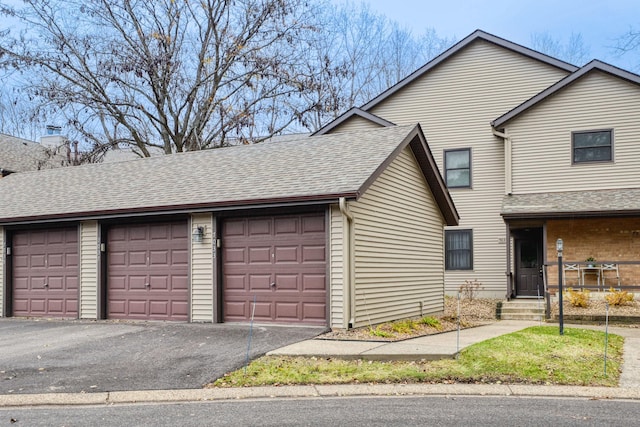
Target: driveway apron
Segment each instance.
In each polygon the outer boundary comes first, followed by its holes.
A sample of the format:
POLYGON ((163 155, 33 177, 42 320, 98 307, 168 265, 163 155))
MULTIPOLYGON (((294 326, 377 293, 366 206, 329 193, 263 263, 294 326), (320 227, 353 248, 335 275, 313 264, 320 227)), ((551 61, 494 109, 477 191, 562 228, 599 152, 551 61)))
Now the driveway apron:
POLYGON ((242 367, 246 359, 251 335, 250 358, 255 358, 277 348, 316 336, 326 329, 317 327, 253 326, 251 333, 249 324, 195 324, 160 322, 110 322, 30 320, 20 319, 0 319, 0 394, 68 392, 98 392, 124 390, 146 390, 198 388, 232 370, 242 367))

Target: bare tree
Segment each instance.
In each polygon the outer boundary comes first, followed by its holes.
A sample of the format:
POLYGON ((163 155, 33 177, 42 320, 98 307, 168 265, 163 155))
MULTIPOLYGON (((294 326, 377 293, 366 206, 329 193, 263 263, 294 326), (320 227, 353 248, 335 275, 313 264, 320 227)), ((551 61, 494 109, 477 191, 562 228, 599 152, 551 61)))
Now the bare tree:
POLYGON ((583 65, 590 60, 590 48, 584 44, 584 41, 580 33, 572 33, 566 43, 554 38, 549 33, 536 33, 531 36, 531 47, 535 50, 564 61, 579 66, 583 65))
POLYGON ((633 56, 635 63, 634 69, 640 68, 640 31, 632 27, 628 31, 619 37, 616 41, 613 51, 620 56, 626 55, 627 56, 633 56))
POLYGON ((5 35, 0 42, 0 56, 12 67, 21 72, 31 96, 37 98, 39 108, 43 113, 64 112, 67 122, 99 151, 118 145, 132 145, 140 154, 148 156, 153 146, 167 153, 216 147, 228 144, 230 140, 245 141, 259 135, 263 137, 278 133, 317 106, 305 104, 303 94, 315 90, 321 69, 314 73, 301 73, 304 57, 299 46, 316 32, 312 7, 305 0, 205 0, 194 2, 183 0, 24 0, 24 7, 18 9, 6 4, 0 5, 0 12, 8 19, 17 20, 22 31, 5 35))
POLYGON ((434 30, 427 28, 422 36, 416 37, 408 30, 389 20, 383 15, 376 13, 365 3, 356 3, 347 1, 338 5, 326 4, 321 15, 321 26, 324 30, 308 48, 307 73, 316 68, 322 70, 315 92, 305 94, 309 102, 317 106, 312 113, 305 116, 304 125, 308 130, 316 130, 348 109, 364 103, 385 90, 452 45, 455 40, 438 37, 434 30))

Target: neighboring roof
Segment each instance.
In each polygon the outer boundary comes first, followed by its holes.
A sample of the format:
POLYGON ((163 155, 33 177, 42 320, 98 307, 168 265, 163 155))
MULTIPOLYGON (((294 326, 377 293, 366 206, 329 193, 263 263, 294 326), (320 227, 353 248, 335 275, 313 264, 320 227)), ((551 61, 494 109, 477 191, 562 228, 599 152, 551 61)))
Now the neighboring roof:
POLYGON ((575 191, 531 194, 511 195, 504 197, 501 215, 507 219, 530 218, 577 217, 636 215, 640 212, 640 189, 613 189, 607 190, 575 191))
POLYGON ((361 107, 364 110, 368 110, 411 83, 438 65, 476 41, 481 40, 491 43, 563 70, 570 72, 576 71, 579 68, 573 65, 507 40, 493 35, 480 30, 476 30, 471 34, 402 80, 379 95, 361 107))
POLYGON ((39 144, 35 142, 20 138, 4 134, 0 134, 0 170, 4 175, 5 173, 20 172, 38 169, 39 165, 45 158, 45 149, 39 144))
POLYGON ((640 85, 640 76, 630 72, 605 63, 598 60, 593 60, 573 73, 554 84, 518 106, 490 123, 495 128, 500 128, 507 122, 555 94, 593 71, 600 71, 621 79, 640 85))
POLYGON ((349 119, 354 116, 358 116, 375 124, 377 124, 383 127, 394 126, 395 124, 378 116, 365 111, 357 107, 353 107, 334 120, 329 123, 312 134, 315 135, 321 135, 327 133, 336 128, 349 119))
POLYGON ((256 144, 177 154, 104 164, 93 164, 10 175, 0 180, 0 223, 10 223, 95 217, 144 213, 224 209, 237 206, 257 206, 317 202, 336 202, 340 196, 356 200, 404 147, 410 144, 447 224, 457 224, 458 215, 419 126, 413 125, 310 137, 304 136, 290 141, 256 144))

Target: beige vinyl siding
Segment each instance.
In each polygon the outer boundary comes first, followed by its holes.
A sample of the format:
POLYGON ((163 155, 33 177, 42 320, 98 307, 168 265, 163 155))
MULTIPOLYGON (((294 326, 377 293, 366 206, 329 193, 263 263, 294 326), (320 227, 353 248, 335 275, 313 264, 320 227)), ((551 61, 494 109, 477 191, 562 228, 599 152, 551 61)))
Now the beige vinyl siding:
POLYGON ((348 325, 344 314, 346 301, 344 294, 349 291, 345 288, 344 271, 345 262, 344 258, 348 253, 346 246, 347 242, 344 236, 345 231, 349 229, 345 219, 337 205, 332 205, 330 211, 330 298, 330 303, 329 324, 332 329, 346 329, 348 325))
POLYGON ((5 278, 5 259, 6 253, 5 236, 4 227, 0 226, 0 249, 2 252, 0 255, 0 317, 4 317, 4 290, 6 285, 5 278))
POLYGON ((640 183, 638 168, 640 160, 640 146, 638 137, 640 130, 640 87, 596 70, 508 123, 506 127, 513 140, 513 192, 517 194, 639 187, 640 183), (613 128, 613 162, 600 162, 572 164, 571 135, 572 131, 601 130, 613 128))
POLYGON ((490 122, 565 76, 566 72, 479 39, 409 85, 371 109, 370 112, 396 124, 420 123, 441 172, 444 173, 443 151, 458 148, 471 148, 472 162, 472 189, 451 189, 451 194, 461 219, 458 228, 473 229, 474 257, 474 269, 470 271, 449 271, 445 273, 446 292, 450 294, 457 292, 459 286, 467 279, 476 279, 481 282, 484 296, 504 297, 506 293, 506 268, 505 225, 499 214, 504 193, 504 145, 502 140, 492 135, 490 122))
POLYGON ((382 126, 378 124, 359 116, 352 116, 344 122, 335 128, 331 130, 331 133, 338 133, 355 131, 362 130, 366 130, 379 128, 382 126))
POLYGON ((99 249, 99 227, 97 221, 85 221, 80 224, 80 268, 79 275, 80 291, 79 318, 84 319, 98 319, 98 295, 99 249))
POLYGON ((212 232, 214 230, 213 223, 213 217, 211 213, 193 214, 191 220, 192 231, 195 227, 201 226, 205 227, 205 231, 202 243, 191 242, 191 322, 213 322, 214 296, 214 263, 213 252, 214 236, 212 232))
POLYGON ((357 202, 349 204, 354 220, 355 315, 353 327, 378 323, 398 318, 415 316, 443 311, 444 291, 443 226, 444 220, 410 149, 406 147, 378 178, 357 202))

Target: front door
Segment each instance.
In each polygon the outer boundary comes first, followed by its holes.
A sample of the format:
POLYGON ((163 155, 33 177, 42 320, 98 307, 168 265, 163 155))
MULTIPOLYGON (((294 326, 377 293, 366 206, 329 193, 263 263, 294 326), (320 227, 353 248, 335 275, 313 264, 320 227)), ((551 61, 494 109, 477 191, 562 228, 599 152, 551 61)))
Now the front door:
POLYGON ((528 229, 521 232, 515 233, 515 280, 516 296, 526 297, 533 296, 542 296, 544 292, 543 286, 542 267, 542 229, 528 229))

